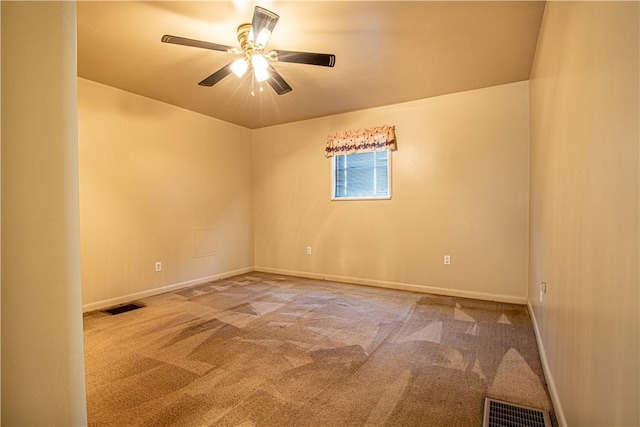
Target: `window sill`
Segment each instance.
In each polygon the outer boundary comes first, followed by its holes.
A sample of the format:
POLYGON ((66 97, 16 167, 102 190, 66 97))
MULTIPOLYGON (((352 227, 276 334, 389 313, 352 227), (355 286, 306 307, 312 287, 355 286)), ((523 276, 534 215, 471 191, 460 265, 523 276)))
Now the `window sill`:
POLYGON ((356 201, 377 200, 390 200, 392 196, 385 196, 383 197, 343 197, 337 198, 333 197, 332 196, 331 201, 356 201))

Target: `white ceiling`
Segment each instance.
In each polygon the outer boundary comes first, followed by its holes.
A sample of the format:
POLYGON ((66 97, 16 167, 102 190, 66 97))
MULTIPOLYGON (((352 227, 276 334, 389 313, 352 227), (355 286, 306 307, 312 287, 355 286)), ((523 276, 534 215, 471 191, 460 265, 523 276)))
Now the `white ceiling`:
POLYGON ((78 1, 78 76, 250 128, 257 128, 524 80, 529 78, 545 4, 541 1, 443 1, 244 1, 97 2, 78 1), (250 20, 256 3, 281 16, 266 48, 336 54, 335 68, 276 62, 275 67, 294 90, 279 96, 266 83, 263 91, 251 97, 250 78, 231 75, 212 87, 201 87, 197 83, 237 57, 228 53, 162 43, 162 35, 169 34, 238 47, 235 27, 250 20))

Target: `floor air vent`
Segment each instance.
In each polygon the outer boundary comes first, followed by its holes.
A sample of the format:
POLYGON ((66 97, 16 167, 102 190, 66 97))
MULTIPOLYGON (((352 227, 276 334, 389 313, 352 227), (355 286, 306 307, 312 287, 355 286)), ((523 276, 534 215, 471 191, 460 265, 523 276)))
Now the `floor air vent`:
POLYGON ((129 303, 131 304, 127 304, 114 307, 109 309, 103 310, 103 312, 113 315, 119 314, 130 311, 138 309, 144 307, 144 305, 137 303, 129 303))
POLYGON ((549 413, 546 411, 514 404, 489 398, 485 398, 484 416, 483 427, 552 427, 549 413))

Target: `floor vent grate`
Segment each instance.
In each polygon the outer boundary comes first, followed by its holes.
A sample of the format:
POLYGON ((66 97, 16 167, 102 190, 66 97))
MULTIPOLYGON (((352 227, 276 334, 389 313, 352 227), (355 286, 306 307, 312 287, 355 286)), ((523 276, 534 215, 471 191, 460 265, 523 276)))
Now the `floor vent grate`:
POLYGON ((129 303, 131 304, 127 304, 114 307, 109 309, 103 310, 103 312, 113 315, 120 314, 126 312, 132 311, 144 307, 144 305, 137 303, 129 303))
POLYGON ((484 415, 483 427, 552 427, 549 412, 542 410, 523 406, 493 399, 485 398, 484 415))

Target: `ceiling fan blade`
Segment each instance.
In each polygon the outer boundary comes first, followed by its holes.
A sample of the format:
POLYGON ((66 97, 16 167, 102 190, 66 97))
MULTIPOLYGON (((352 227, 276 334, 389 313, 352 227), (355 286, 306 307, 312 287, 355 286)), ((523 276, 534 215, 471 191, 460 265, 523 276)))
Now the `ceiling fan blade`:
POLYGON ((280 50, 274 50, 270 52, 269 56, 280 62, 285 62, 305 64, 332 67, 335 65, 335 54, 314 53, 280 50))
POLYGON ((292 89, 279 73, 269 64, 268 68, 269 78, 267 81, 274 90, 278 95, 282 95, 292 91, 292 89))
POLYGON ((232 62, 223 67, 205 79, 198 83, 199 85, 204 86, 212 86, 217 83, 228 75, 232 72, 231 65, 234 63, 232 62))
POLYGON ((213 43, 197 40, 177 36, 169 35, 162 35, 161 42, 194 47, 219 51, 228 52, 233 49, 231 46, 229 46, 213 43))
POLYGON ((249 40, 259 48, 264 48, 266 45, 279 19, 279 15, 275 14, 275 13, 256 5, 251 25, 251 31, 249 35, 249 40))

